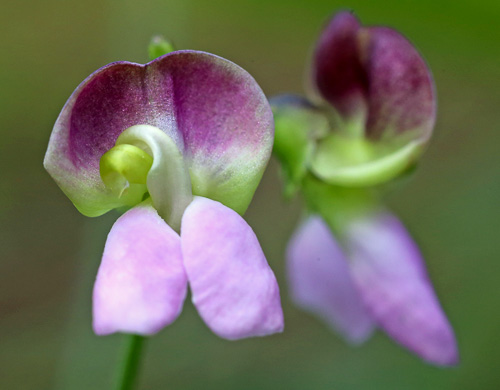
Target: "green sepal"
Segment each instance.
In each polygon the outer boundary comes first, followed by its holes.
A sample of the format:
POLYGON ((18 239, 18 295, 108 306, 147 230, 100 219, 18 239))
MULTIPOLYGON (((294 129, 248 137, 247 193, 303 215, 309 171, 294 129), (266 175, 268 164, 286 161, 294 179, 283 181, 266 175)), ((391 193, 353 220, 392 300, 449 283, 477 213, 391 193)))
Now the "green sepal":
POLYGON ((148 54, 151 61, 161 56, 169 53, 175 51, 174 45, 161 36, 157 35, 152 38, 148 47, 148 54))
POLYGON ((328 133, 329 126, 328 121, 321 111, 315 108, 306 106, 288 106, 272 106, 275 122, 275 139, 273 152, 280 162, 285 185, 284 193, 287 198, 293 196, 299 188, 302 180, 307 173, 309 161, 313 155, 317 140, 328 133))

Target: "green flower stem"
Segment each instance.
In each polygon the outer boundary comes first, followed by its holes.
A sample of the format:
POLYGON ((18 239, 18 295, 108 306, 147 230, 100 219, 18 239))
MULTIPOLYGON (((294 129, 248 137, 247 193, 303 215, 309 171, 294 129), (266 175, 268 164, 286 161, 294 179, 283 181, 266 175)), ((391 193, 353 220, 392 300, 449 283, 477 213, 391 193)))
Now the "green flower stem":
POLYGON ((134 335, 126 335, 126 343, 116 380, 115 390, 132 390, 136 383, 139 370, 141 354, 145 340, 144 336, 134 335))
POLYGON ((321 215, 334 234, 340 237, 343 233, 347 224, 354 219, 358 218, 377 211, 380 207, 380 201, 378 192, 372 188, 353 188, 334 186, 323 182, 312 175, 308 174, 302 182, 302 192, 309 211, 321 215))

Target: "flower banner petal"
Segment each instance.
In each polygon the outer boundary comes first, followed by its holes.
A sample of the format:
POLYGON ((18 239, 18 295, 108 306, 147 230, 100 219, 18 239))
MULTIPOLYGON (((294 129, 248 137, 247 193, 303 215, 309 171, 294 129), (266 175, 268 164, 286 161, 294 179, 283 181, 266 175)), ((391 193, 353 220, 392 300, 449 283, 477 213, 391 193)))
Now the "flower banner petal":
POLYGON ((79 85, 65 104, 53 128, 44 162, 44 166, 60 187, 80 211, 86 216, 98 216, 116 207, 122 206, 122 202, 105 187, 99 174, 99 160, 104 153, 113 147, 118 136, 125 129, 135 124, 153 124, 160 111, 167 117, 172 116, 172 108, 159 106, 155 116, 148 106, 147 92, 144 88, 144 71, 140 65, 124 62, 116 62, 100 68, 79 85))
POLYGON ((149 205, 140 205, 128 211, 115 222, 108 236, 101 264, 94 287, 93 302, 93 326, 96 334, 105 335, 116 332, 120 332, 149 335, 157 332, 174 321, 181 312, 187 289, 187 278, 183 267, 180 238, 158 215, 155 209, 149 205))
POLYGON ((264 94, 252 76, 239 66, 225 59, 204 53, 184 51, 170 56, 150 65, 160 74, 171 72, 174 82, 173 87, 176 122, 185 144, 185 155, 192 179, 193 194, 213 199, 220 202, 242 214, 248 206, 258 185, 271 154, 274 136, 274 124, 271 108, 264 94))
POLYGON ((133 125, 150 125, 161 129, 177 144, 177 148, 183 153, 192 176, 194 194, 210 196, 243 214, 251 199, 270 156, 273 139, 273 125, 271 109, 260 87, 246 71, 229 61, 211 54, 194 51, 178 51, 163 56, 145 65, 123 62, 110 64, 96 71, 79 86, 68 100, 54 126, 44 164, 53 178, 81 212, 89 216, 97 216, 122 204, 104 185, 99 175, 99 160, 104 153, 113 147, 119 134, 133 125))
POLYGON ((361 25, 356 18, 349 12, 339 12, 331 21, 324 30, 319 39, 315 50, 312 70, 313 74, 313 82, 320 95, 335 107, 343 118, 350 120, 364 121, 368 110, 366 99, 368 84, 366 70, 361 61, 358 34, 361 25))
POLYGON ((313 80, 315 89, 334 107, 347 122, 348 126, 363 127, 367 136, 375 140, 391 138, 404 133, 407 141, 427 141, 431 134, 434 125, 436 113, 436 101, 432 76, 425 62, 412 44, 397 31, 384 27, 362 27, 354 15, 348 12, 340 12, 331 21, 320 36, 315 52, 313 67, 313 80))
POLYGON ((332 328, 340 333, 349 341, 353 343, 361 343, 371 335, 374 327, 374 322, 365 307, 351 277, 347 261, 339 245, 334 238, 325 222, 318 216, 312 216, 302 223, 292 237, 287 249, 287 270, 292 298, 298 306, 317 315, 329 324, 332 328))
POLYGON ((382 328, 397 341, 429 362, 440 365, 449 365, 456 364, 458 360, 458 352, 453 330, 440 306, 427 275, 422 257, 416 245, 398 219, 389 214, 378 214, 352 223, 347 231, 347 243, 350 253, 351 267, 354 279, 366 305, 382 328))
POLYGON ((425 62, 413 45, 403 36, 395 30, 384 27, 368 27, 361 30, 360 39, 366 39, 362 56, 366 60, 365 64, 369 85, 368 93, 369 113, 367 120, 367 130, 368 136, 377 139, 399 135, 406 133, 409 139, 425 142, 430 138, 434 126, 436 114, 436 99, 434 89, 434 85, 430 71, 425 62))
POLYGON ((200 315, 211 330, 219 336, 226 339, 239 339, 248 337, 269 335, 283 330, 283 317, 278 286, 274 275, 266 260, 255 234, 245 221, 234 211, 218 202, 202 197, 196 197, 186 210, 182 221, 181 236, 183 259, 192 294, 192 300, 200 315))

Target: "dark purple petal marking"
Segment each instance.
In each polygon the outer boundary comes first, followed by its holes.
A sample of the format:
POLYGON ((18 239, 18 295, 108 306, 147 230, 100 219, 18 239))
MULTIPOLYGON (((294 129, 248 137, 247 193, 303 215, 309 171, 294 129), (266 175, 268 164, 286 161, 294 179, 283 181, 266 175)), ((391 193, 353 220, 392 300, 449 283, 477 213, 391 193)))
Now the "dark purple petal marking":
POLYGON ((434 124, 436 112, 436 102, 431 74, 425 62, 409 41, 396 31, 385 27, 369 27, 361 31, 360 36, 366 35, 370 39, 362 56, 366 58, 365 66, 368 74, 369 86, 368 92, 369 112, 367 123, 367 130, 369 137, 380 138, 387 132, 393 132, 397 134, 412 130, 417 132, 416 137, 424 141, 430 137, 434 124))
POLYGON ((117 138, 121 132, 135 124, 145 124, 159 127, 174 139, 179 140, 175 125, 175 112, 172 99, 172 79, 168 73, 161 74, 151 71, 144 66, 130 63, 116 63, 94 74, 92 78, 78 96, 71 113, 69 133, 69 149, 72 162, 77 167, 83 169, 92 169, 96 167, 101 157, 105 152, 113 147, 117 138))
POLYGON ((340 246, 334 238, 325 222, 319 216, 309 217, 309 218, 301 224, 290 240, 287 250, 287 270, 292 298, 296 304, 320 317, 349 341, 356 344, 364 341, 372 334, 374 323, 370 313, 365 308, 360 295, 351 277, 348 262, 340 246))
POLYGON ((431 363, 442 365, 452 365, 458 363, 458 351, 453 331, 438 301, 426 272, 423 260, 417 247, 403 226, 394 216, 387 214, 379 214, 352 223, 347 232, 347 242, 354 281, 358 287, 366 306, 381 327, 398 342, 431 363))
MULTIPOLYGON (((166 74, 171 73, 173 81, 173 97, 178 127, 182 134, 188 156, 196 160, 198 158, 213 163, 216 158, 225 157, 229 153, 236 153, 226 157, 239 158, 237 152, 242 150, 251 152, 253 156, 261 156, 264 149, 268 148, 272 142, 272 115, 268 104, 260 88, 252 77, 241 68, 230 62, 214 56, 200 53, 186 53, 182 55, 172 56, 167 60, 160 61, 150 64, 157 74, 166 74)), ((194 160, 193 164, 200 163, 194 160)))
POLYGON ((358 34, 360 27, 358 20, 348 12, 341 12, 332 19, 320 37, 315 50, 313 69, 313 79, 317 88, 323 97, 335 107, 343 117, 349 117, 361 114, 368 108, 366 100, 369 82, 366 70, 360 57, 360 43, 358 39, 358 34))
POLYGON ((185 52, 164 60, 151 63, 159 74, 171 72, 174 83, 174 93, 173 98, 176 111, 176 122, 184 141, 185 148, 184 153, 190 170, 193 187, 193 194, 207 197, 219 201, 241 213, 245 211, 261 178, 264 169, 270 157, 274 135, 274 126, 271 108, 264 94, 253 78, 244 70, 231 62, 215 56, 203 53, 185 52))

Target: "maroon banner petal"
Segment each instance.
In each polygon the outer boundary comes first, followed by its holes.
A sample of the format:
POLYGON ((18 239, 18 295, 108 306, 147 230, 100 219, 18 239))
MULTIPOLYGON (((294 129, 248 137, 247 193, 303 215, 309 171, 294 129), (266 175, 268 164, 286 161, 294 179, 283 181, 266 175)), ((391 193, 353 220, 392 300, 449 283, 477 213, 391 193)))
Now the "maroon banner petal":
POLYGON ((316 48, 313 67, 313 77, 318 91, 338 112, 347 121, 354 120, 364 122, 366 135, 373 139, 387 138, 406 132, 412 133, 407 138, 425 141, 430 137, 434 125, 436 112, 436 101, 432 76, 425 62, 411 43, 395 30, 384 27, 362 27, 354 16, 347 12, 341 12, 335 16, 320 37, 316 48))
POLYGON ((369 136, 377 138, 382 137, 385 133, 392 132, 397 135, 408 131, 416 131, 415 137, 425 141, 430 137, 434 125, 436 112, 436 102, 431 74, 425 62, 410 42, 396 31, 385 27, 372 27, 362 31, 370 36, 370 43, 367 47, 366 52, 368 77, 370 81, 370 87, 368 91, 369 113, 367 121, 367 129, 369 136))
POLYGON ((146 65, 123 62, 110 64, 96 71, 77 88, 64 107, 54 127, 44 164, 46 168, 63 190, 83 213, 92 216, 101 214, 116 206, 117 202, 105 188, 99 176, 99 161, 102 155, 113 146, 120 133, 132 125, 145 124, 157 127, 169 135, 184 154, 193 179, 193 189, 196 194, 212 197, 242 212, 248 205, 269 158, 273 139, 273 126, 271 110, 260 87, 246 71, 229 61, 207 53, 192 51, 181 51, 168 54, 146 65))
POLYGON ((315 85, 322 96, 336 108, 343 117, 349 117, 362 114, 366 109, 366 100, 369 80, 364 66, 360 57, 360 51, 358 33, 361 27, 357 19, 350 12, 341 12, 335 16, 325 29, 318 41, 315 51, 312 71, 315 85))

